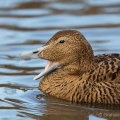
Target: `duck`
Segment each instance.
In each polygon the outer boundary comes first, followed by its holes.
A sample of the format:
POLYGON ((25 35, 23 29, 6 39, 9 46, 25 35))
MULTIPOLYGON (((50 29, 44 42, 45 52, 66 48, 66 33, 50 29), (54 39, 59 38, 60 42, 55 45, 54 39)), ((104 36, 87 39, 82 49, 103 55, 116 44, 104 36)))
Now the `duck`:
POLYGON ((47 63, 44 70, 33 79, 36 80, 41 78, 41 80, 38 87, 45 95, 48 95, 61 99, 76 103, 91 103, 112 104, 116 104, 120 105, 120 54, 114 53, 116 54, 102 54, 94 56, 94 54, 93 50, 91 46, 82 33, 76 30, 61 30, 54 34, 47 43, 40 48, 37 49, 32 51, 24 52, 20 55, 22 59, 42 59, 47 60, 47 63))

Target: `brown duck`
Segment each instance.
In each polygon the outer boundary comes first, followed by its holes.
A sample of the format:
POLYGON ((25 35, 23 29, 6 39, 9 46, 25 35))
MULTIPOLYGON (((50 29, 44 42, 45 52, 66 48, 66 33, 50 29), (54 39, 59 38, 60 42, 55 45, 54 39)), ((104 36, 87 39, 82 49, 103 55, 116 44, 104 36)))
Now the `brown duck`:
POLYGON ((118 54, 106 54, 95 56, 94 56, 92 48, 83 35, 79 32, 75 30, 64 30, 56 33, 43 47, 33 51, 29 52, 25 52, 21 54, 21 58, 26 59, 37 58, 41 58, 47 60, 48 60, 48 62, 46 66, 44 71, 34 78, 34 80, 38 79, 42 77, 42 79, 39 85, 39 89, 45 93, 46 94, 51 95, 55 97, 67 100, 74 102, 97 103, 112 104, 120 104, 120 55, 118 54))

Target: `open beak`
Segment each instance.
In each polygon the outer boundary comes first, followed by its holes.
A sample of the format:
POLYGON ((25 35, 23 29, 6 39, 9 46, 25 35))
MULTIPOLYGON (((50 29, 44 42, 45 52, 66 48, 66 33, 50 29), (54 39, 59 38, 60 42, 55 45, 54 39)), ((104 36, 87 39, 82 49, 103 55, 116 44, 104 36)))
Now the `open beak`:
MULTIPOLYGON (((37 49, 33 51, 30 51, 21 53, 20 57, 25 60, 35 59, 39 59, 39 56, 38 56, 42 51, 48 47, 49 46, 44 46, 42 47, 37 49)), ((57 68, 57 63, 56 62, 48 61, 46 67, 45 65, 45 69, 42 71, 44 72, 42 72, 35 77, 34 80, 36 80, 46 75, 47 74, 48 74, 57 68)))

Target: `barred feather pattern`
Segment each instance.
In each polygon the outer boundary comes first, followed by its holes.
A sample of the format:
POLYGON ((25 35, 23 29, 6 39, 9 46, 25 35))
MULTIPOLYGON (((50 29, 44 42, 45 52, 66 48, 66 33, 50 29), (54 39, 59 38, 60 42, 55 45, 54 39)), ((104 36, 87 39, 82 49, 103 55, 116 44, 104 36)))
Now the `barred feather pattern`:
POLYGON ((55 71, 49 75, 45 77, 44 78, 41 82, 39 86, 39 87, 44 93, 49 94, 56 97, 74 102, 78 102, 95 103, 114 104, 120 104, 120 59, 120 55, 118 54, 109 54, 111 55, 106 54, 108 55, 103 55, 95 56, 95 60, 97 64, 96 68, 93 69, 86 73, 81 76, 73 76, 75 77, 67 76, 65 74, 63 70, 61 70, 55 71), (45 82, 44 80, 45 78, 45 82))

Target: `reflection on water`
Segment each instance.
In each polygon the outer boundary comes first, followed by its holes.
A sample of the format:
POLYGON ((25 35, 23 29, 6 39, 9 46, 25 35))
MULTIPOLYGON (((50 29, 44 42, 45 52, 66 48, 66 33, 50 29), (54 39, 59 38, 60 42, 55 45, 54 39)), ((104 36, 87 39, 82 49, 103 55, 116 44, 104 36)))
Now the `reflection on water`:
POLYGON ((78 105, 74 104, 54 98, 45 96, 37 87, 40 81, 32 81, 33 77, 41 71, 45 65, 47 61, 40 60, 36 60, 24 61, 20 60, 19 56, 21 52, 29 50, 33 50, 43 45, 53 34, 59 30, 66 29, 76 29, 82 32, 86 37, 91 44, 96 54, 107 53, 113 53, 120 52, 120 1, 118 0, 60 0, 1 0, 0 3, 0 120, 23 119, 31 120, 35 119, 42 120, 49 119, 51 120, 56 119, 75 120, 79 119, 88 120, 103 120, 107 119, 114 120, 120 118, 119 106, 112 108, 109 106, 96 106, 88 105, 88 106, 80 104, 78 105))

